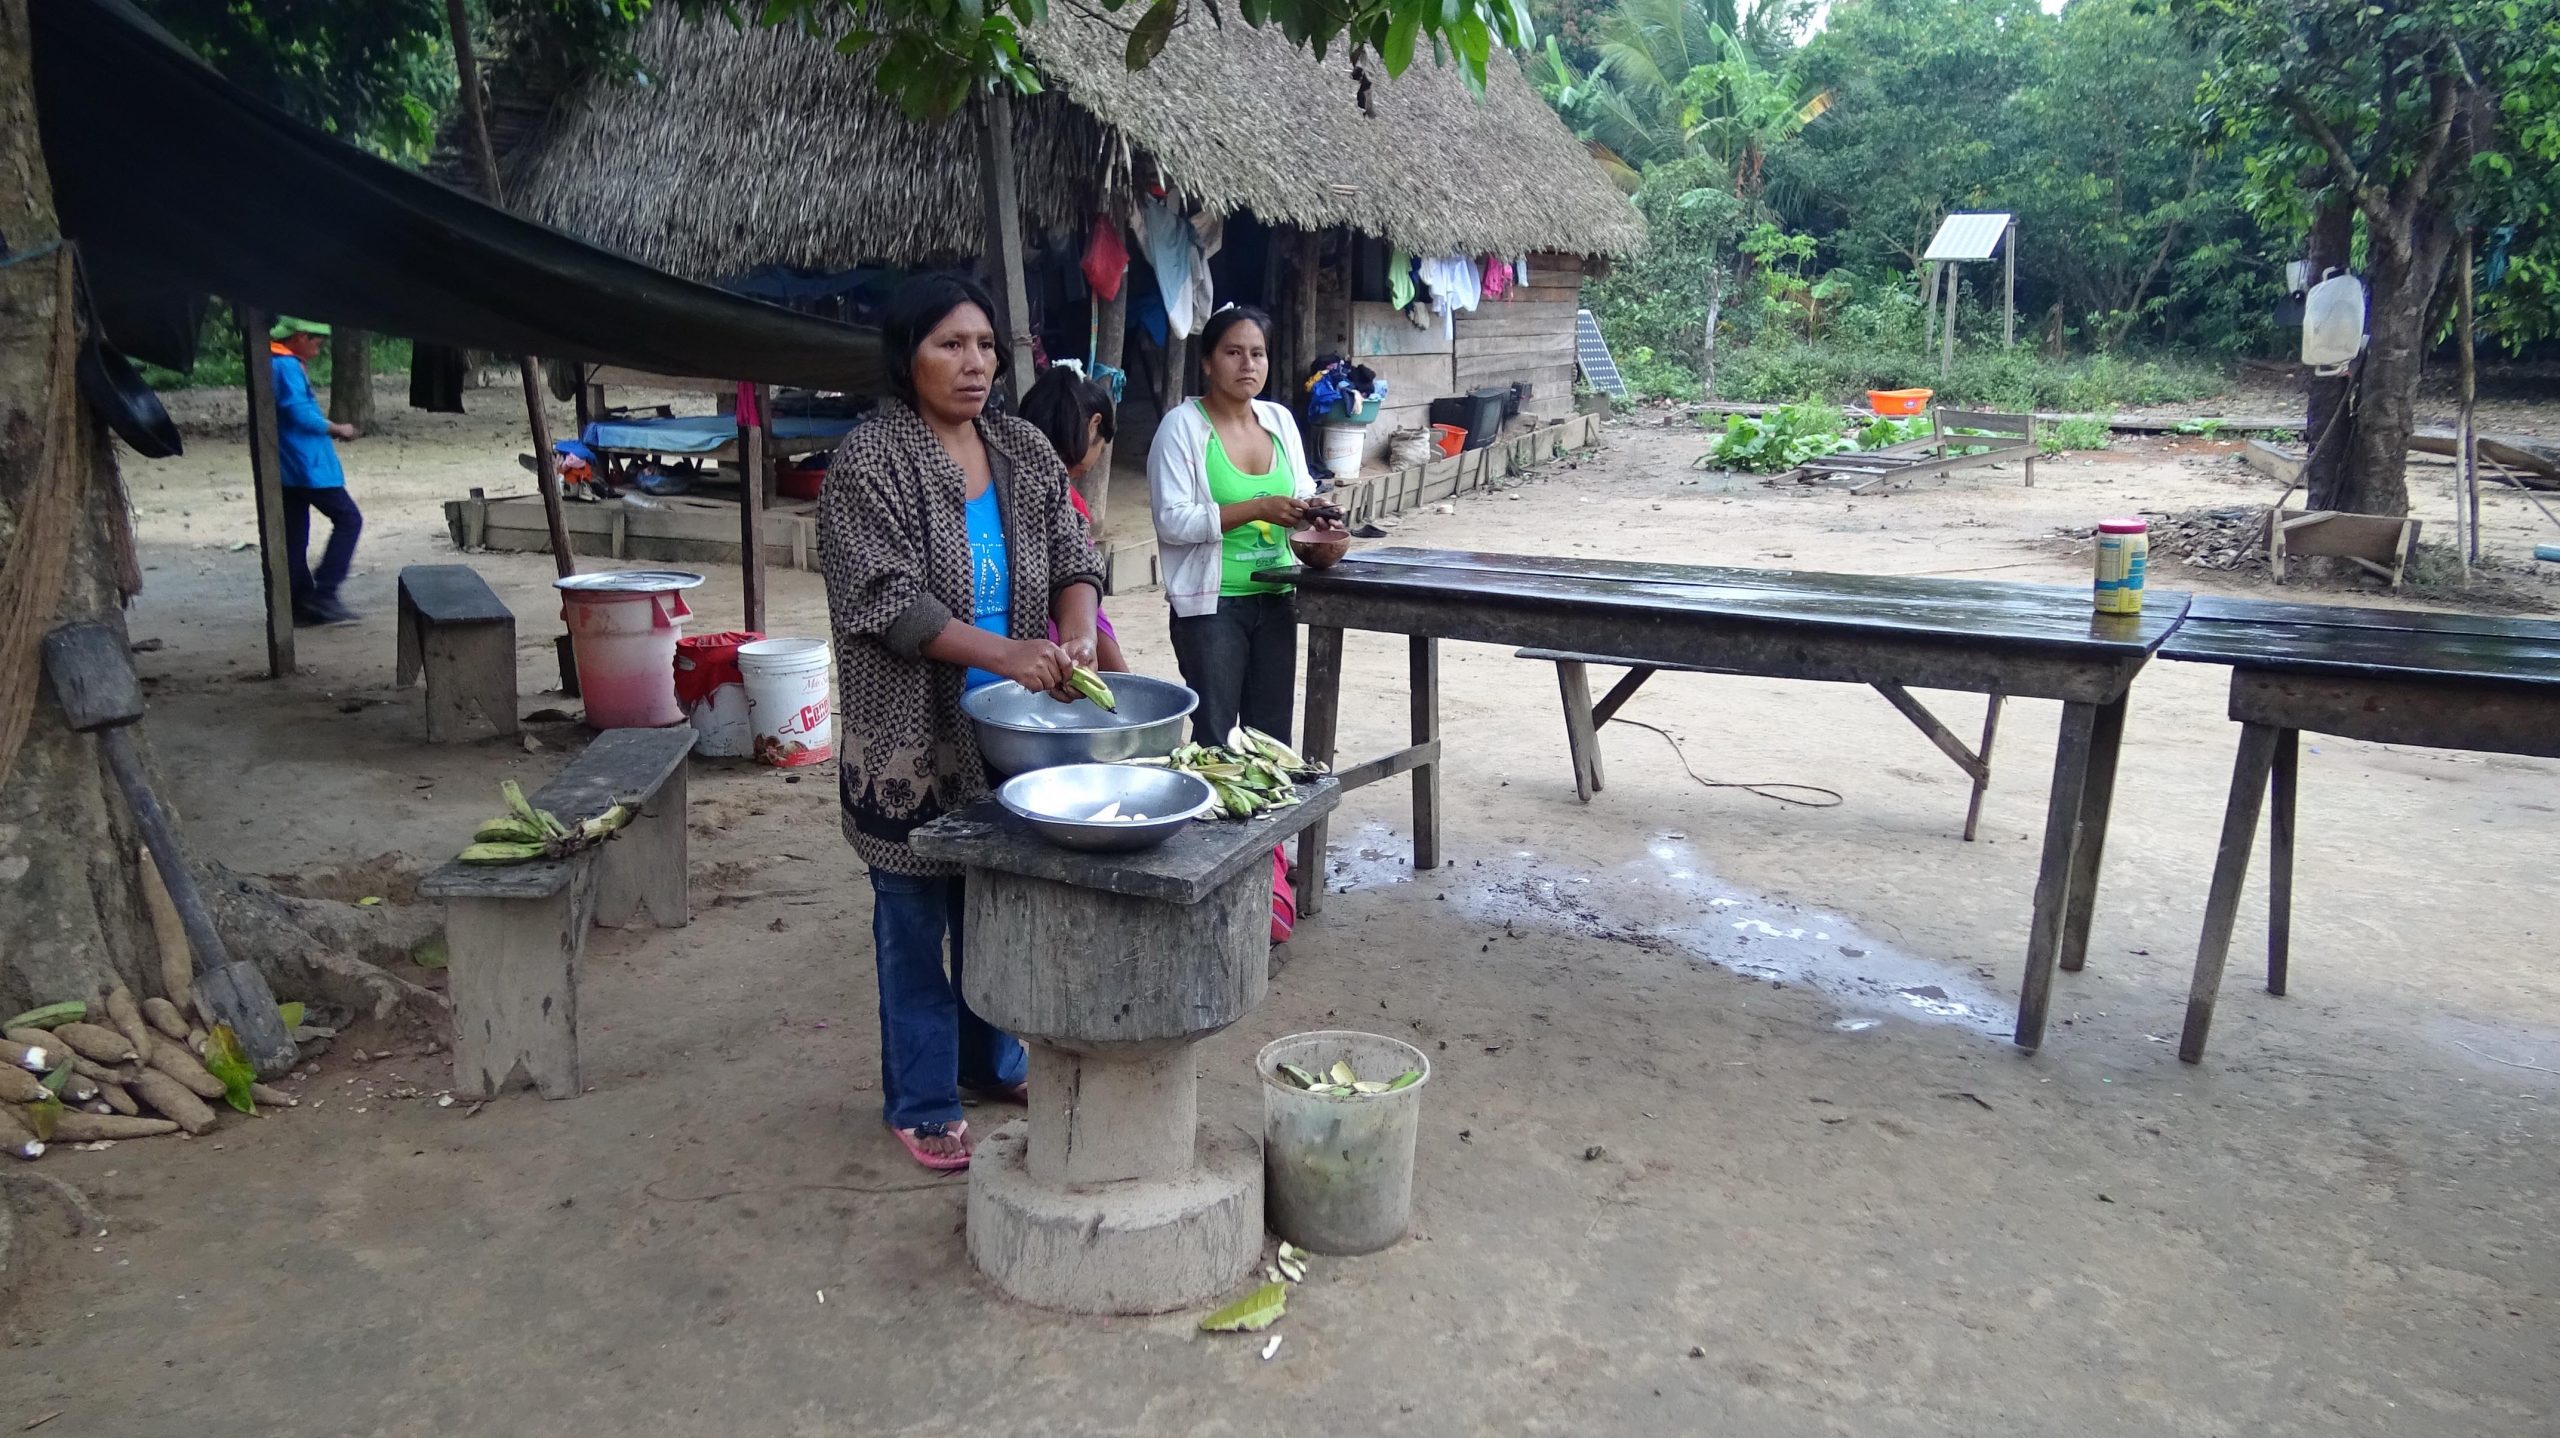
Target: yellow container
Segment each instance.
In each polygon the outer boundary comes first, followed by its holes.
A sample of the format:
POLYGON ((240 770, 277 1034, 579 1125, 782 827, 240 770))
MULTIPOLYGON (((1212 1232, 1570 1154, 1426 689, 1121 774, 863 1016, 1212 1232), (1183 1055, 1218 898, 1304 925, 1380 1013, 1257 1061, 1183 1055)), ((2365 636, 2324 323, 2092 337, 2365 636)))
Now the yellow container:
POLYGON ((2147 569, 2147 522, 2139 518, 2103 520, 2098 526, 2094 596, 2095 610, 2102 614, 2139 615, 2147 569))

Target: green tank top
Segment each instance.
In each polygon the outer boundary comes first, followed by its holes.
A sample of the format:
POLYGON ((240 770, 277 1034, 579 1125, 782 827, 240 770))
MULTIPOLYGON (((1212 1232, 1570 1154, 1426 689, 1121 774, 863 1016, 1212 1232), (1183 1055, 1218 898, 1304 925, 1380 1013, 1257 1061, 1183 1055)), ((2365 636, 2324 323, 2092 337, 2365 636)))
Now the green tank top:
MULTIPOLYGON (((1262 582, 1253 577, 1257 571, 1293 564, 1283 528, 1255 520, 1222 535, 1220 595, 1231 596, 1286 592, 1288 586, 1262 582)), ((1279 440, 1274 437, 1271 472, 1260 475, 1246 475, 1235 465, 1211 423, 1206 458, 1207 480, 1212 500, 1221 506, 1269 496, 1293 495, 1295 483, 1279 440)))

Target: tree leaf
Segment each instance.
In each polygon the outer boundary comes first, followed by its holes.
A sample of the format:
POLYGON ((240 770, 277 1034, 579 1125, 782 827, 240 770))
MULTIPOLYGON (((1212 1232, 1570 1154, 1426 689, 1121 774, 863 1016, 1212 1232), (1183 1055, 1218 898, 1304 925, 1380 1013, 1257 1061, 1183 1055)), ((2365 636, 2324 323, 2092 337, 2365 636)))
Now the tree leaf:
POLYGON ((1169 38, 1177 16, 1177 0, 1158 0, 1131 30, 1124 52, 1124 66, 1131 71, 1145 69, 1162 51, 1169 38))
POLYGON ((1381 51, 1381 57, 1390 76, 1400 76, 1412 63, 1421 16, 1419 6, 1410 1, 1396 10, 1381 51))
POLYGON ((246 1058, 229 1024, 216 1023, 210 1031, 202 1059, 205 1069, 224 1084, 226 1102, 240 1112, 254 1115, 257 1109, 250 1090, 256 1081, 255 1069, 246 1058))
POLYGON ((1283 1316, 1287 1297, 1287 1284, 1267 1281, 1243 1297, 1204 1318, 1200 1324, 1201 1331, 1220 1332, 1250 1332, 1262 1330, 1283 1316))
POLYGON ((305 1004, 297 1001, 279 1004, 279 1015, 285 1028, 288 1032, 303 1025, 306 1012, 305 1004))

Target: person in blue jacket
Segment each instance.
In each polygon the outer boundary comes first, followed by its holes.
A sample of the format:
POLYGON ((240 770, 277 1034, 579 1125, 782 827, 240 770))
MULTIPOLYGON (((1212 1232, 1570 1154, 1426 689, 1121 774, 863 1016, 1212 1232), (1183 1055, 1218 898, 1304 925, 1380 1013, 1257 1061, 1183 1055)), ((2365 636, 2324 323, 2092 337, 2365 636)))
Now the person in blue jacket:
POLYGON ((271 327, 271 360, 279 426, 279 458, 294 619, 298 625, 348 624, 359 618, 339 599, 339 589, 348 574, 362 527, 362 513, 347 492, 343 471, 332 441, 355 439, 359 432, 353 424, 331 422, 315 398, 305 366, 318 355, 329 325, 285 317, 271 327), (307 563, 311 513, 316 510, 330 522, 330 535, 317 570, 307 563))

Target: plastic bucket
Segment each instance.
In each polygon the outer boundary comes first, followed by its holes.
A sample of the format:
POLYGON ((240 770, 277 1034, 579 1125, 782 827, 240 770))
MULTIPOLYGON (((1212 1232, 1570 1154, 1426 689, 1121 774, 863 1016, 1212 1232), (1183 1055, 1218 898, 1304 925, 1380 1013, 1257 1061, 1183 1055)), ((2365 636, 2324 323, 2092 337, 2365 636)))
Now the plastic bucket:
POLYGON ((562 616, 570 636, 587 723, 593 729, 666 727, 685 722, 686 716, 675 695, 674 659, 683 624, 692 615, 681 591, 701 582, 700 576, 676 571, 631 571, 572 576, 554 582, 564 595, 562 616))
POLYGON ((776 768, 819 764, 831 757, 833 728, 829 646, 823 639, 777 638, 748 643, 738 650, 738 665, 746 687, 754 758, 776 768))
POLYGON ((713 757, 745 757, 751 753, 752 732, 746 691, 737 658, 739 648, 764 637, 756 632, 735 631, 680 639, 676 647, 674 683, 678 702, 699 736, 693 753, 713 757))
POLYGON ((1336 475, 1356 476, 1362 467, 1367 429, 1365 425, 1328 424, 1323 427, 1322 455, 1325 468, 1336 475))
POLYGON ((1272 1231, 1293 1244, 1322 1254, 1357 1255, 1384 1249, 1403 1237, 1408 1224, 1420 1101, 1432 1073, 1428 1058, 1419 1049, 1395 1039, 1356 1031, 1316 1031, 1284 1037, 1265 1046, 1255 1058, 1264 1093, 1267 1217, 1272 1231), (1390 1081, 1410 1068, 1423 1077, 1393 1093, 1329 1097, 1301 1090, 1278 1073, 1281 1062, 1320 1072, 1344 1060, 1362 1080, 1390 1081))
POLYGON ((1869 391, 1868 396, 1872 412, 1881 417, 1905 417, 1923 414, 1934 392, 1926 387, 1892 391, 1869 391))
POLYGON ((1469 433, 1464 427, 1447 424, 1434 424, 1431 426, 1438 455, 1444 458, 1458 456, 1464 449, 1469 433))

